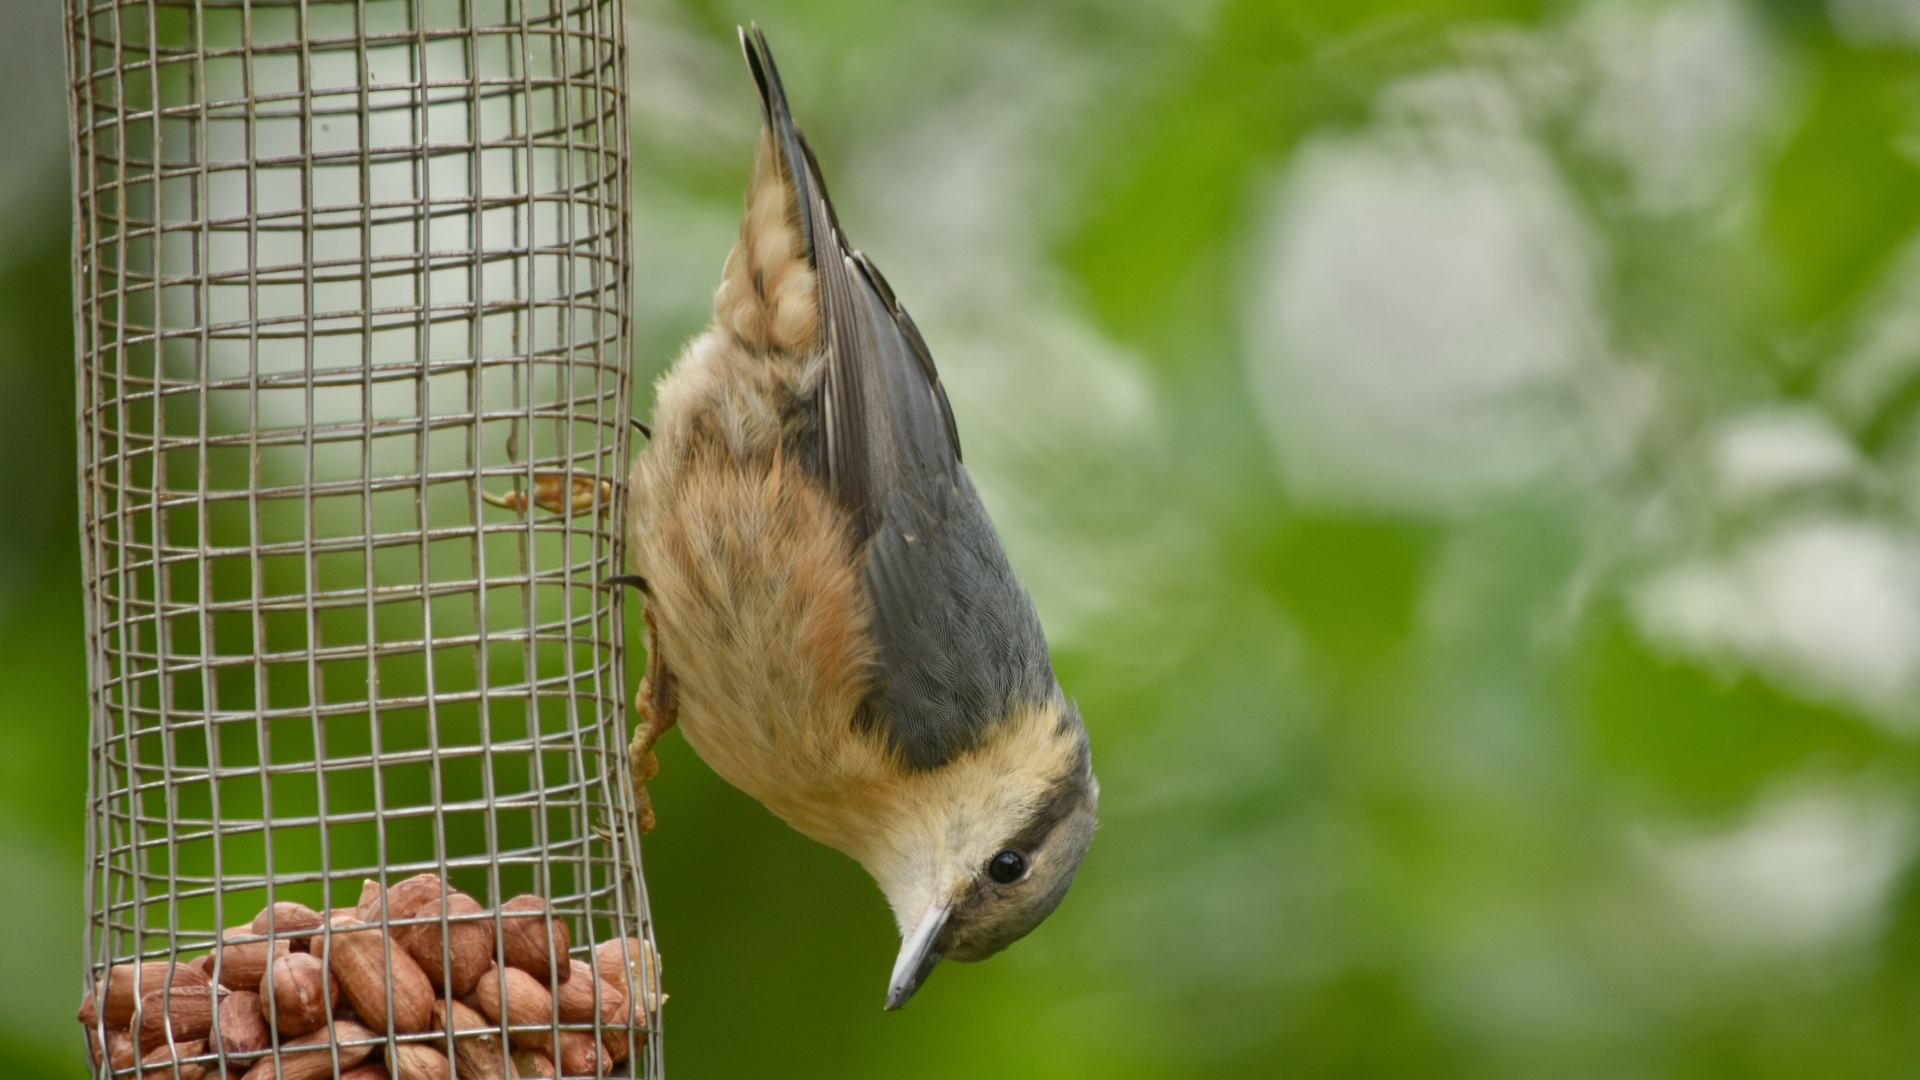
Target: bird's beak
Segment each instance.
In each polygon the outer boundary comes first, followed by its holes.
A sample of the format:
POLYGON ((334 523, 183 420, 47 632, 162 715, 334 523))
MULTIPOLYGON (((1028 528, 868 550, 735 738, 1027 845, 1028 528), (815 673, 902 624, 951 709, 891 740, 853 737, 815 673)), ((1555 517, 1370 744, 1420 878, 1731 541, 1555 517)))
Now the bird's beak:
POLYGON ((886 1010, 897 1010, 914 994, 943 955, 934 949, 934 943, 949 917, 951 906, 945 902, 936 902, 930 906, 919 924, 905 939, 893 969, 885 1005, 886 1010))

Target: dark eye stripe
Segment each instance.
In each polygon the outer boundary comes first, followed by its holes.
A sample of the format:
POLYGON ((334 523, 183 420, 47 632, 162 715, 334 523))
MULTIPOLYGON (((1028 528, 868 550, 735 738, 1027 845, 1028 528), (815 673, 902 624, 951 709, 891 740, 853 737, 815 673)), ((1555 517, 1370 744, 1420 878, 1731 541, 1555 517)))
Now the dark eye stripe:
POLYGON ((1083 735, 1079 745, 1073 767, 1043 797, 1033 816, 1021 831, 1009 840, 1007 847, 1024 852, 1031 852, 1041 845, 1054 828, 1088 798, 1092 781, 1089 746, 1083 735))

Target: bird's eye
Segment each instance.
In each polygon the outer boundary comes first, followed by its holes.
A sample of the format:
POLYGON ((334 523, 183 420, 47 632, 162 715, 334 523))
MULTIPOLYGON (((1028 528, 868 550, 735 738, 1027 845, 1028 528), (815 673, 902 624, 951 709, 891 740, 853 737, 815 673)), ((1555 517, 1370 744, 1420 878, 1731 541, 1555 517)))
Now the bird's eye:
POLYGON ((1025 873, 1027 866, 1026 858, 1020 853, 1009 849, 1000 852, 992 858, 987 868, 989 876, 998 883, 1007 884, 1016 881, 1025 873))

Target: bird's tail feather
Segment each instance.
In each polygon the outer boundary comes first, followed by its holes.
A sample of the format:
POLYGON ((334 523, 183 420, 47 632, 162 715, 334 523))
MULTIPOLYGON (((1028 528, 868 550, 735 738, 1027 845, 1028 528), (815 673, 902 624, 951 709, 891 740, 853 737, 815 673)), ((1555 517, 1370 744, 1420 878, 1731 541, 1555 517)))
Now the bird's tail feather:
POLYGON ((729 257, 715 301, 715 319, 754 351, 809 355, 819 346, 819 287, 816 272, 815 241, 836 232, 812 156, 791 116, 779 75, 759 27, 740 31, 743 50, 760 92, 765 123, 750 180, 740 238, 729 257))
POLYGON ((823 209, 830 219, 831 210, 809 147, 794 121, 778 69, 763 32, 755 23, 739 29, 741 45, 760 94, 764 121, 778 151, 779 167, 793 195, 793 208, 809 265, 817 266, 819 234, 816 209, 823 209))

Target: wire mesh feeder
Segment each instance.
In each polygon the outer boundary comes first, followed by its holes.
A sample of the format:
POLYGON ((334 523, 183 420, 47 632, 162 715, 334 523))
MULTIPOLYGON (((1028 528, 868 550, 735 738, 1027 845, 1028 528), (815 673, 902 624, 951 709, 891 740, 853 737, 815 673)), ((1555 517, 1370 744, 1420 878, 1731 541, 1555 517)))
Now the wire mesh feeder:
POLYGON ((660 1075, 658 976, 625 760, 622 596, 601 582, 623 565, 617 504, 628 450, 628 182, 621 0, 66 0, 75 150, 77 347, 92 714, 85 1023, 96 1075, 484 1077, 562 1071, 660 1075))

